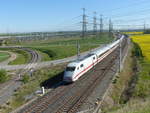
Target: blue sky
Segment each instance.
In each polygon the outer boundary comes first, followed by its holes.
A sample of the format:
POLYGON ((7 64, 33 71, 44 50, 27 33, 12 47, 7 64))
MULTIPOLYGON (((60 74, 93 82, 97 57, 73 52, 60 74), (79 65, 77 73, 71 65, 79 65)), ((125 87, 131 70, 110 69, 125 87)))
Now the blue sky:
MULTIPOLYGON (((98 16, 102 13, 106 17, 105 20, 106 24, 108 18, 112 18, 113 19, 115 24, 141 24, 145 21, 149 24, 148 19, 150 16, 150 7, 149 9, 150 1, 148 0, 0 0, 0 32, 20 32, 41 31, 52 31, 66 29, 73 29, 74 26, 81 21, 81 17, 75 18, 73 18, 79 16, 83 13, 82 12, 81 8, 86 8, 87 10, 86 12, 90 21, 92 20, 93 12, 96 11, 98 16), (135 19, 139 19, 139 21, 133 21, 135 19), (128 21, 132 20, 132 22, 128 21), (146 19, 141 19, 144 18, 146 19)), ((78 28, 80 27, 79 25, 78 28)))

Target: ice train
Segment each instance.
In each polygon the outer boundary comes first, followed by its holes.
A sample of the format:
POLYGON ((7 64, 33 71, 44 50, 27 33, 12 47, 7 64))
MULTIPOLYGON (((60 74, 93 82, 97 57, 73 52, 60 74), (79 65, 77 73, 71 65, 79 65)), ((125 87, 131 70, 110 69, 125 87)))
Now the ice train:
POLYGON ((123 40, 124 36, 123 34, 119 39, 112 43, 107 45, 107 46, 104 47, 92 52, 83 58, 79 59, 68 64, 65 70, 63 78, 63 81, 68 82, 73 82, 77 80, 88 71, 92 68, 98 63, 101 61, 108 55, 112 52, 118 47, 120 42, 123 40))

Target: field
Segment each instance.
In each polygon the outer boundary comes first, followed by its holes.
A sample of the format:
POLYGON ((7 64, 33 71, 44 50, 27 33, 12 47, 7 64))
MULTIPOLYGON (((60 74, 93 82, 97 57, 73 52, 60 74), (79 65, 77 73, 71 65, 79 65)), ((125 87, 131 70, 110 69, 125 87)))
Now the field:
POLYGON ((17 54, 17 58, 13 61, 9 62, 9 65, 17 65, 24 64, 28 62, 29 62, 31 56, 30 55, 30 54, 25 51, 17 49, 15 49, 11 51, 17 54))
POLYGON ((150 45, 150 35, 135 35, 131 36, 132 40, 134 40, 132 41, 138 44, 142 51, 143 56, 144 56, 143 58, 139 57, 137 57, 137 59, 139 71, 136 76, 138 76, 137 79, 138 77, 134 90, 133 88, 133 93, 131 97, 130 96, 130 100, 119 109, 108 113, 150 113, 150 81, 150 45))
POLYGON ((133 40, 134 44, 132 44, 132 48, 130 51, 130 53, 127 58, 125 64, 125 66, 122 71, 119 75, 118 79, 117 79, 116 83, 113 84, 112 91, 109 95, 112 98, 113 102, 113 103, 110 102, 110 105, 109 104, 106 104, 106 108, 104 108, 104 111, 107 113, 150 113, 150 68, 150 46, 149 48, 150 42, 150 35, 143 35, 139 34, 141 35, 132 35, 129 37, 133 40), (111 105, 112 104, 113 104, 113 108, 111 105), (141 53, 142 50, 142 55, 141 53))
POLYGON ((21 42, 19 45, 30 48, 37 51, 41 54, 42 58, 42 62, 43 61, 55 60, 64 58, 69 57, 75 55, 76 55, 77 51, 77 41, 79 42, 80 46, 80 52, 82 52, 90 50, 99 46, 103 44, 105 44, 110 42, 114 39, 113 38, 109 38, 107 34, 106 34, 101 37, 96 38, 90 37, 86 37, 85 39, 79 38, 81 37, 64 38, 53 38, 48 40, 38 41, 21 42))
POLYGON ((145 60, 146 60, 150 61, 150 35, 133 35, 135 36, 131 36, 132 40, 137 43, 138 43, 142 50, 143 56, 144 54, 145 60))
POLYGON ((132 41, 137 42, 135 43, 139 44, 140 47, 144 56, 145 57, 141 60, 139 60, 141 69, 140 68, 139 79, 136 87, 135 96, 145 97, 150 96, 149 93, 150 95, 150 45, 149 47, 150 43, 150 35, 140 35, 142 36, 137 35, 135 36, 130 37, 134 40, 132 41))
POLYGON ((136 35, 140 35, 144 33, 142 32, 122 32, 125 34, 131 35, 129 34, 136 35))
POLYGON ((9 51, 14 53, 18 56, 17 57, 14 61, 9 62, 9 65, 16 65, 23 64, 27 63, 30 59, 30 54, 29 54, 25 51, 19 49, 11 48, 12 49, 8 48, 10 49, 6 48, 0 48, 0 50, 5 51, 9 51))
POLYGON ((9 54, 4 52, 0 52, 0 62, 1 62, 9 58, 11 56, 9 54))

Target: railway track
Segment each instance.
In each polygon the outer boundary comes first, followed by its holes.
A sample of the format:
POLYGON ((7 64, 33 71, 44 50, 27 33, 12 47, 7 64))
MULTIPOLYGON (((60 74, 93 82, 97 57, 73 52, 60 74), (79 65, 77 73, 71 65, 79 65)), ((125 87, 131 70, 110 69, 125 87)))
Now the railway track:
POLYGON ((74 96, 73 96, 66 100, 66 104, 65 102, 56 112, 57 113, 67 112, 68 113, 73 113, 77 112, 77 111, 80 106, 81 105, 83 104, 85 100, 91 93, 96 87, 103 78, 109 69, 114 65, 114 60, 117 58, 113 58, 110 62, 108 67, 106 67, 103 71, 100 76, 94 77, 94 78, 88 85, 85 89, 81 89, 83 90, 79 92, 74 96))
POLYGON ((39 54, 35 51, 32 50, 32 49, 21 47, 16 48, 19 49, 23 50, 27 52, 31 55, 31 58, 29 62, 27 63, 35 63, 39 61, 39 54))
MULTIPOLYGON (((0 91, 0 95, 2 99, 1 98, 0 104, 6 103, 14 93, 14 91, 20 87, 21 86, 21 82, 20 80, 22 76, 26 73, 31 71, 30 69, 31 65, 39 61, 40 61, 39 58, 39 57, 38 53, 34 51, 27 48, 17 47, 10 47, 13 48, 20 49, 25 51, 29 53, 30 55, 31 53, 31 57, 30 61, 29 61, 27 66, 22 70, 20 70, 16 72, 16 76, 13 76, 11 80, 9 82, 5 83, 4 82, 4 87, 1 87, 0 91)), ((4 47, 7 48, 11 48, 9 47, 4 47)))
MULTIPOLYGON (((115 51, 110 54, 105 58, 104 57, 103 61, 96 65, 93 69, 88 72, 83 76, 79 80, 72 84, 66 85, 63 83, 57 88, 48 93, 42 97, 33 102, 32 103, 21 110, 20 113, 65 113, 74 113, 78 111, 78 109, 84 102, 91 93, 96 87, 99 83, 113 66, 114 66, 116 62, 115 60, 119 57, 118 53, 119 49, 119 46, 115 51), (99 67, 101 68, 96 68, 99 67)), ((122 44, 122 50, 126 49, 125 48, 126 42, 125 40, 122 44)))
MULTIPOLYGON (((87 76, 85 76, 83 76, 80 80, 75 83, 71 84, 67 86, 65 86, 63 85, 58 88, 52 92, 51 92, 47 94, 43 97, 42 97, 25 108, 26 109, 21 110, 21 113, 32 113, 30 112, 37 113, 41 113, 45 112, 52 113, 58 113, 67 112, 69 108, 71 112, 72 110, 71 108, 75 109, 76 107, 74 106, 79 106, 83 101, 89 94, 91 91, 88 92, 86 97, 84 96, 82 96, 87 89, 89 89, 93 90, 96 85, 95 86, 92 85, 93 83, 98 83, 97 80, 101 80, 107 71, 107 69, 105 69, 96 76, 88 76, 89 75, 96 73, 94 72, 95 70, 91 72, 88 72, 87 76), (82 93, 78 93, 81 92, 81 88, 82 89, 82 93), (88 88, 91 86, 93 86, 94 87, 88 88), (62 103, 64 103, 63 105, 62 107, 62 103), (78 102, 76 101, 79 100, 78 102), (59 108, 57 107, 60 106, 59 108), (88 87, 86 87, 87 85, 88 87), (99 77, 100 76, 102 77, 99 77), (80 97, 82 98, 79 98, 80 97)), ((112 57, 111 54, 110 57, 112 57)), ((114 61, 114 60, 115 59, 111 60, 114 61)), ((104 66, 107 67, 107 65, 104 66)), ((100 64, 102 64, 101 62, 100 64)), ((97 71, 99 71, 98 69, 97 71)))

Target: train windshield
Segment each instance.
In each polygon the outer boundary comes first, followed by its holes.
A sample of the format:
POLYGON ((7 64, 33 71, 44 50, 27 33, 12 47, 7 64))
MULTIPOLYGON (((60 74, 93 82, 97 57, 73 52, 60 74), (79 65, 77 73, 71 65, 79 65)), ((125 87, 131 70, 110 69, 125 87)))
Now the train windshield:
POLYGON ((67 66, 66 71, 74 71, 75 69, 75 67, 68 67, 67 66))

